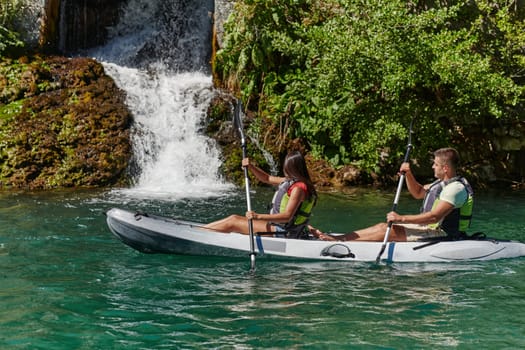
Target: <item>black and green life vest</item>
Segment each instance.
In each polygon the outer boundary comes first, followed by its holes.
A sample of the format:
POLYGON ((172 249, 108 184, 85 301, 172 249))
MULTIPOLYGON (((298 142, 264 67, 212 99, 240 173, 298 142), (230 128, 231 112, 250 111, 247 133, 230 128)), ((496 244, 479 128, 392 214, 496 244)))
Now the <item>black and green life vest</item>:
MULTIPOLYGON (((316 203, 316 197, 313 195, 303 201, 290 221, 285 224, 278 223, 274 224, 281 227, 288 232, 287 237, 294 238, 299 238, 303 232, 304 228, 307 226, 312 210, 316 203)), ((290 198, 288 191, 293 184, 298 181, 294 179, 287 179, 280 184, 273 198, 270 213, 273 214, 284 212, 290 198)))
POLYGON ((439 197, 443 189, 449 184, 455 181, 460 182, 465 188, 467 192, 467 199, 463 205, 459 208, 456 208, 449 214, 440 223, 429 225, 431 227, 439 227, 452 236, 465 232, 470 226, 472 218, 473 202, 473 192, 472 188, 466 179, 458 176, 446 181, 438 180, 432 183, 426 193, 421 210, 421 212, 427 212, 432 210, 436 206, 439 201, 439 197))

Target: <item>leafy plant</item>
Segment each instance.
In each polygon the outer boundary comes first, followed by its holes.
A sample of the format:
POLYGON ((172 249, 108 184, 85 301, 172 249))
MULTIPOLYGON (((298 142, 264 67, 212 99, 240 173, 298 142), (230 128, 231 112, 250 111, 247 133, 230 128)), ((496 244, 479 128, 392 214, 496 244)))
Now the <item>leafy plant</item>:
POLYGON ((290 138, 303 138, 314 156, 327 159, 334 165, 354 163, 366 170, 379 172, 398 163, 406 144, 407 128, 412 118, 416 118, 415 157, 424 158, 430 150, 450 144, 454 136, 464 128, 484 118, 501 119, 523 119, 525 68, 525 34, 524 10, 515 3, 502 0, 470 0, 411 2, 370 0, 365 2, 358 0, 244 0, 236 3, 236 8, 226 26, 225 46, 217 53, 216 72, 230 89, 239 91, 246 105, 261 117, 270 118, 278 125, 288 125, 285 131, 290 138))
POLYGON ((9 53, 13 50, 23 48, 26 44, 20 39, 19 26, 17 22, 24 13, 28 4, 28 0, 2 0, 0 3, 0 56, 9 53))
POLYGON ((16 17, 24 5, 25 1, 23 0, 2 0, 0 3, 0 56, 12 49, 24 47, 24 43, 20 39, 20 35, 16 32, 15 23, 16 17))

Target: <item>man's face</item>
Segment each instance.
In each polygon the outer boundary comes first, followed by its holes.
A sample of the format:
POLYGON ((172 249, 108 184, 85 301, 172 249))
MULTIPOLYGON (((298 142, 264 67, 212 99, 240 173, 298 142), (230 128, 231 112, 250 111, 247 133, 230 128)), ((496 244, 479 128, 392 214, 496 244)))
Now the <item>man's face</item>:
POLYGON ((434 160, 432 167, 434 171, 434 176, 439 179, 441 180, 445 177, 448 166, 444 160, 440 157, 436 157, 434 160))

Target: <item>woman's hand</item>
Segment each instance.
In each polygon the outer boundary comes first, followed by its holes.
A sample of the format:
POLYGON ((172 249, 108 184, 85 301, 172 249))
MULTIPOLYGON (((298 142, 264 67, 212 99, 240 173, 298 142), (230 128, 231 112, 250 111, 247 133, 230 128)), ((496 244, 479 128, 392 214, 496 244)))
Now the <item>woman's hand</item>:
POLYGON ((256 212, 252 211, 247 211, 245 215, 248 219, 255 220, 257 220, 258 216, 258 214, 256 212))

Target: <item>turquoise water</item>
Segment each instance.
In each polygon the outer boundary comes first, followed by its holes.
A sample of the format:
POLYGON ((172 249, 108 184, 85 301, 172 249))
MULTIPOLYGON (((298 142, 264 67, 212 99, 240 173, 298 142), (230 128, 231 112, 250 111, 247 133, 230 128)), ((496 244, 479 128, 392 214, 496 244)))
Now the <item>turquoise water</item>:
MULTIPOLYGON (((0 193, 0 349, 290 349, 525 349, 525 259, 519 259, 457 264, 395 264, 388 266, 365 263, 313 262, 258 260, 256 275, 249 274, 249 259, 233 259, 141 254, 129 248, 113 237, 106 227, 104 212, 114 206, 203 221, 213 220, 224 215, 245 210, 243 193, 234 193, 221 199, 191 199, 175 201, 139 200, 115 191, 59 191, 35 193, 0 193)), ((312 223, 326 230, 343 231, 368 225, 384 218, 384 213, 390 209, 394 195, 370 190, 359 190, 344 194, 322 194, 312 223)), ((475 231, 485 231, 502 238, 525 239, 524 191, 477 195, 475 231)), ((252 197, 254 209, 262 211, 272 194, 259 189, 252 197)), ((403 195, 399 207, 401 212, 417 210, 418 203, 403 195)))

